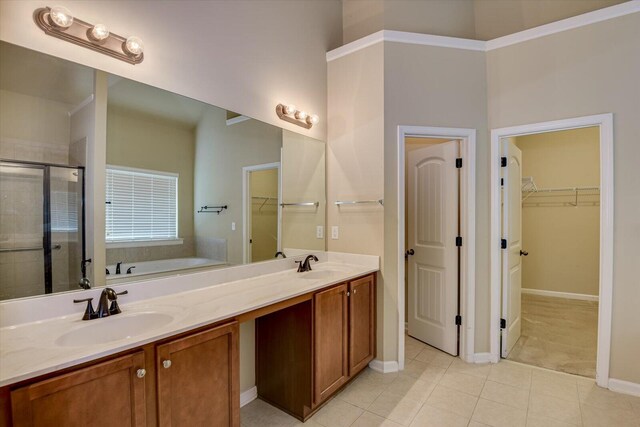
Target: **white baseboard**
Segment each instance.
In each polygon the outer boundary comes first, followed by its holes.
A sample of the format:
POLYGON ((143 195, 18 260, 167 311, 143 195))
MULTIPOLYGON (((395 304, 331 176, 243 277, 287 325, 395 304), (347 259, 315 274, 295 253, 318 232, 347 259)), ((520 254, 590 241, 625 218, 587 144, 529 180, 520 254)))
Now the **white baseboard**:
POLYGON ((240 393, 240 407, 242 407, 249 403, 257 398, 257 387, 255 386, 245 391, 240 393))
POLYGON ((397 361, 383 361, 375 359, 369 363, 369 367, 373 370, 380 373, 384 373, 399 372, 399 366, 397 361))
POLYGON ((640 397, 640 384, 622 380, 610 378, 608 384, 608 388, 612 391, 640 397))
POLYGON ((494 361, 494 358, 493 358, 491 353, 487 352, 485 353, 475 353, 474 358, 474 363, 495 363, 498 361, 494 361))
POLYGON ((522 288, 521 291, 522 294, 527 294, 554 297, 571 299, 593 301, 598 301, 600 296, 596 295, 574 293, 562 292, 543 290, 527 288, 522 288))

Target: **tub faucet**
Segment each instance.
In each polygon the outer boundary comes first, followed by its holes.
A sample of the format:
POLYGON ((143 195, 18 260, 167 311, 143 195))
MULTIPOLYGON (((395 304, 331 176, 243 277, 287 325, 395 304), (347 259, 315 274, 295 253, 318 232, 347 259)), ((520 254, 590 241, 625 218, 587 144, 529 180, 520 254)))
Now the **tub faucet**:
POLYGON ((132 274, 132 269, 137 268, 134 266, 132 266, 128 268, 126 272, 126 274, 132 274))
POLYGON ((275 258, 277 259, 280 254, 284 260, 285 257, 286 258, 287 258, 284 252, 280 251, 279 251, 275 253, 275 258))
POLYGON ((116 274, 121 274, 121 264, 124 262, 117 262, 116 267, 115 275, 116 274))
POLYGON ((297 271, 298 272, 307 272, 312 270, 310 263, 311 258, 312 259, 316 262, 318 262, 318 258, 314 255, 308 255, 305 259, 304 261, 294 261, 299 264, 297 271))

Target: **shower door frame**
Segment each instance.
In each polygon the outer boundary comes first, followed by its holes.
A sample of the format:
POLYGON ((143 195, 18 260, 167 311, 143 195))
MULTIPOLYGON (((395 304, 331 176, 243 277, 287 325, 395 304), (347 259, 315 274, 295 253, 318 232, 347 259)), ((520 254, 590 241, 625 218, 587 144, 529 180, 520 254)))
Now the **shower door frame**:
POLYGON ((10 163, 18 165, 25 168, 42 169, 43 173, 43 238, 42 245, 44 264, 44 294, 49 294, 53 293, 53 280, 51 214, 51 180, 50 169, 53 167, 58 168, 82 170, 81 191, 81 214, 82 228, 80 237, 82 245, 81 256, 82 260, 86 259, 86 221, 85 190, 86 180, 85 176, 86 168, 82 166, 65 165, 50 163, 8 159, 0 158, 0 163, 10 163))

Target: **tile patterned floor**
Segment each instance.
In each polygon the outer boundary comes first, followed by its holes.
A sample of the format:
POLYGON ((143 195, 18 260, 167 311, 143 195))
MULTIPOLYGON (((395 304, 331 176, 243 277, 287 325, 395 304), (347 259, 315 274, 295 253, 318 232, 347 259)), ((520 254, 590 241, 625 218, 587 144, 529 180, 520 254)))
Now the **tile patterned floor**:
POLYGON ((598 303, 594 301, 587 301, 522 294, 522 333, 520 338, 509 355, 507 359, 557 371, 595 378, 597 342, 598 303))
POLYGON ((505 427, 548 427, 575 426, 598 427, 640 427, 640 398, 616 393, 597 387, 593 380, 506 361, 493 365, 478 365, 468 364, 408 337, 406 341, 407 367, 402 373, 380 374, 368 369, 352 382, 324 407, 304 424, 260 400, 253 401, 241 409, 241 424, 245 427, 290 427, 295 426, 324 427, 395 427, 399 426, 476 427, 488 426, 505 427))

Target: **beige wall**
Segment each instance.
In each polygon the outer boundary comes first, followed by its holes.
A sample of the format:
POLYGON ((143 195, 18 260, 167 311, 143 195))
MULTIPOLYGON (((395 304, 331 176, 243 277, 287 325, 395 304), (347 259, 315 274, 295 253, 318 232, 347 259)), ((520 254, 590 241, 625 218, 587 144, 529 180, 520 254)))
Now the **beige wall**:
MULTIPOLYGON (((384 208, 378 205, 346 206, 340 209, 332 203, 339 200, 381 199, 384 194, 384 44, 377 44, 328 63, 329 88, 328 93, 329 119, 327 150, 327 246, 330 251, 361 253, 382 256, 384 251, 384 208), (339 240, 331 239, 330 229, 333 225, 339 227, 339 240)), ((377 322, 377 358, 387 360, 394 360, 393 348, 393 320, 387 321, 388 312, 382 308, 388 298, 384 275, 379 275, 377 294, 378 299, 377 322)), ((382 265, 383 274, 386 266, 382 265)))
POLYGON ((194 179, 195 131, 193 125, 168 120, 143 113, 109 105, 107 117, 107 164, 120 166, 175 173, 179 174, 178 183, 178 236, 184 239, 183 245, 174 245, 170 247, 134 248, 127 250, 107 249, 107 265, 119 261, 141 261, 191 256, 195 255, 193 195, 194 179))
POLYGON ((227 261, 232 264, 241 264, 243 260, 243 186, 242 167, 269 163, 280 162, 280 148, 282 144, 282 129, 255 120, 251 120, 227 126, 226 121, 226 111, 215 107, 209 107, 205 111, 196 131, 194 198, 193 212, 203 205, 228 205, 228 209, 219 215, 200 213, 195 215, 195 231, 198 254, 207 245, 207 241, 213 239, 226 239, 227 261), (232 222, 236 223, 236 229, 232 231, 232 222))
MULTIPOLYGON (((522 213, 522 246, 530 254, 523 259, 522 288, 593 295, 599 295, 599 197, 583 191, 578 199, 578 206, 574 207, 568 204, 576 201, 572 192, 530 194, 523 204, 522 213)), ((523 176, 532 176, 538 188, 599 187, 599 128, 592 127, 516 137, 515 144, 522 150, 523 176)))
POLYGON ((145 43, 145 61, 134 66, 46 35, 33 23, 33 12, 44 5, 40 0, 9 0, 0 2, 0 39, 187 96, 316 138, 326 139, 326 72, 325 53, 342 43, 341 1, 337 0, 309 1, 270 0, 202 1, 195 0, 158 2, 152 1, 119 1, 116 8, 112 2, 60 0, 55 5, 65 6, 77 17, 92 23, 101 22, 114 32, 125 36, 137 34, 145 43), (320 116, 320 123, 308 131, 279 119, 274 110, 278 102, 289 102, 320 116))
POLYGON ((481 40, 489 40, 567 18, 624 2, 628 0, 474 0, 475 22, 475 38, 481 40))
POLYGON ((640 315, 640 288, 638 280, 638 240, 640 236, 640 169, 638 163, 640 152, 639 136, 640 86, 638 80, 640 66, 640 12, 488 52, 487 59, 490 128, 495 128, 610 112, 614 115, 615 214, 614 247, 614 285, 610 377, 640 383, 640 371, 636 357, 640 352, 640 315))
POLYGON ((488 40, 624 2, 624 0, 400 0, 343 0, 343 43, 348 43, 383 29, 482 40, 488 40))
POLYGON ((318 208, 300 207, 285 207, 282 211, 282 248, 288 248, 314 250, 325 250, 325 238, 316 238, 316 226, 325 226, 326 206, 325 180, 326 146, 324 142, 316 140, 285 130, 282 137, 282 201, 287 203, 314 201, 320 202, 318 208))
POLYGON ((251 214, 251 258, 250 262, 255 262, 269 260, 273 259, 277 250, 278 238, 278 169, 270 169, 266 170, 255 171, 250 173, 251 214), (269 198, 265 201, 256 197, 264 197, 269 198))

